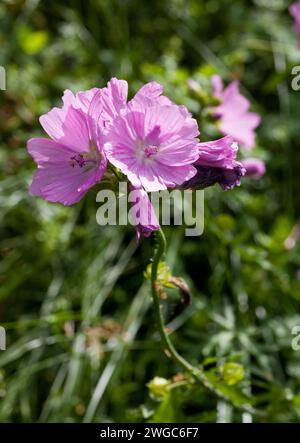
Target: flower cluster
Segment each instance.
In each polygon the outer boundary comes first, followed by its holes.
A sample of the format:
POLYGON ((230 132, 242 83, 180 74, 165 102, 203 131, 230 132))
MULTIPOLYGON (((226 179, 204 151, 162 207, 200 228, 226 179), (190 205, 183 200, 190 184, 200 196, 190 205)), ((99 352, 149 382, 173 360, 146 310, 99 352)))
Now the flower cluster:
MULTIPOLYGON (((74 95, 69 89, 64 92, 62 108, 54 108, 40 118, 40 123, 50 138, 34 138, 28 141, 28 150, 38 167, 34 175, 30 190, 31 195, 39 196, 50 202, 59 202, 65 205, 71 205, 78 202, 92 186, 100 182, 109 167, 116 168, 127 178, 133 189, 137 190, 144 211, 143 218, 145 222, 137 224, 137 234, 148 236, 154 230, 159 229, 158 221, 153 216, 153 209, 146 193, 171 188, 203 188, 219 182, 223 189, 230 189, 239 184, 241 176, 245 174, 245 170, 241 163, 236 161, 237 149, 236 139, 243 141, 243 134, 246 138, 258 122, 258 117, 247 112, 248 106, 236 93, 236 86, 230 93, 223 91, 224 102, 215 109, 217 113, 223 116, 223 123, 228 126, 229 116, 228 100, 235 100, 236 106, 233 110, 232 121, 236 118, 235 112, 244 112, 245 118, 236 122, 240 129, 219 140, 203 143, 199 143, 199 131, 197 122, 184 106, 179 106, 164 96, 162 86, 154 81, 143 86, 129 102, 127 97, 128 86, 126 81, 112 78, 104 88, 94 88, 74 95)), ((218 97, 222 93, 218 85, 218 97)))

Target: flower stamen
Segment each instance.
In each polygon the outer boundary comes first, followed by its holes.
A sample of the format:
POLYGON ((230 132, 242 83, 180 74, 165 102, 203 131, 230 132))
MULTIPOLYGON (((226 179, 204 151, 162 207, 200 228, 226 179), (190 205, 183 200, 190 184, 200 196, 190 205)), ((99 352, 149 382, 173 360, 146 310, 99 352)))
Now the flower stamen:
POLYGON ((73 168, 77 166, 81 168, 86 167, 86 170, 88 170, 100 163, 101 158, 101 154, 98 151, 96 145, 92 142, 90 142, 90 151, 88 152, 84 152, 76 154, 70 157, 69 165, 73 168))
POLYGON ((158 151, 158 147, 154 145, 149 145, 145 147, 144 152, 146 157, 148 158, 154 156, 158 151))

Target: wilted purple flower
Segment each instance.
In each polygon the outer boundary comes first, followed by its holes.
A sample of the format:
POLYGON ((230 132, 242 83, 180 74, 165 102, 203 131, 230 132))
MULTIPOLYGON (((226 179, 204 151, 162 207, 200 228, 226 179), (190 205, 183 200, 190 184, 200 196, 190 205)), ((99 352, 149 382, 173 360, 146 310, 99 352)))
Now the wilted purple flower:
POLYGON ((141 236, 149 237, 153 231, 158 230, 160 226, 157 218, 152 204, 145 190, 141 188, 133 188, 129 195, 130 201, 135 204, 130 210, 133 220, 132 220, 136 230, 137 241, 139 241, 141 236))
POLYGON ((298 49, 300 49, 300 0, 298 0, 298 1, 292 4, 289 8, 289 12, 294 19, 294 23, 293 28, 296 33, 297 33, 298 39, 298 49))
POLYGON ((104 146, 107 157, 111 163, 122 171, 128 178, 134 187, 142 187, 149 192, 163 190, 180 184, 189 179, 196 174, 196 170, 192 165, 198 157, 197 137, 199 133, 197 123, 183 106, 176 106, 163 96, 158 98, 164 102, 168 101, 168 106, 153 100, 153 94, 147 97, 147 89, 137 103, 136 96, 134 102, 129 104, 126 111, 116 118, 107 135, 108 142, 104 146))
POLYGON ((232 136, 234 139, 246 148, 251 149, 255 143, 255 130, 260 122, 260 117, 257 113, 249 112, 250 103, 247 98, 240 94, 239 89, 239 82, 235 81, 230 84, 224 89, 222 80, 220 76, 216 75, 212 77, 213 91, 214 96, 222 102, 212 109, 216 118, 220 119, 220 129, 223 134, 232 136))
POLYGON ((242 164, 246 170, 245 176, 253 178, 258 179, 264 175, 266 170, 265 164, 262 160, 254 158, 249 158, 241 161, 242 164))
POLYGON ((199 152, 199 156, 194 165, 197 169, 197 173, 194 177, 187 181, 181 186, 185 189, 191 188, 202 189, 217 183, 225 190, 231 189, 240 184, 241 177, 245 174, 245 170, 242 164, 236 161, 236 157, 238 149, 237 143, 229 135, 214 141, 200 143, 198 144, 199 152))
POLYGON ((55 108, 40 118, 41 124, 52 139, 42 138, 34 138, 28 141, 28 150, 38 166, 33 178, 30 188, 30 195, 39 196, 51 202, 58 202, 68 205, 76 203, 84 196, 87 191, 101 179, 106 169, 107 162, 97 135, 97 126, 88 108, 96 92, 92 90, 85 93, 78 93, 75 98, 69 90, 65 92, 63 109, 55 108))

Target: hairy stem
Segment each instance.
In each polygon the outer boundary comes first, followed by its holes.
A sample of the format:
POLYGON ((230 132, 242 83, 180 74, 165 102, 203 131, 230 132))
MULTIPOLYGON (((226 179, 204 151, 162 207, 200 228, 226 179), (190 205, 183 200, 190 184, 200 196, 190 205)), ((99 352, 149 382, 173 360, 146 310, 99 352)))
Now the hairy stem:
POLYGON ((187 370, 192 373, 200 371, 196 368, 195 368, 180 355, 175 349, 165 328, 163 315, 160 303, 160 299, 156 289, 158 266, 165 253, 166 247, 166 239, 163 232, 160 228, 156 233, 157 247, 152 263, 151 278, 152 293, 154 309, 157 324, 160 334, 163 346, 166 353, 187 370))
MULTIPOLYGON (((165 326, 159 294, 157 290, 157 278, 159 263, 163 259, 166 249, 166 239, 162 230, 160 229, 155 232, 157 244, 152 264, 151 275, 151 282, 153 302, 154 310, 157 324, 161 338, 163 348, 166 354, 185 369, 194 379, 201 383, 218 397, 223 398, 228 401, 229 399, 212 384, 202 369, 194 366, 179 354, 173 345, 167 331, 165 326)), ((262 415, 261 411, 256 410, 247 404, 237 404, 232 398, 231 400, 232 404, 239 409, 245 411, 262 415)))

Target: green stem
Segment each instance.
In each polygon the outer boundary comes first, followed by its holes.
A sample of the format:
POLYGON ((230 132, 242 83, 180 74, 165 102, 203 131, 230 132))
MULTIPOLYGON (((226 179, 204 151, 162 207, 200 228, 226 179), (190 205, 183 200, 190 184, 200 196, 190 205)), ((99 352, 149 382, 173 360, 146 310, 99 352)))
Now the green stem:
POLYGON ((195 368, 180 355, 179 354, 174 347, 166 330, 164 323, 163 315, 160 303, 160 299, 156 289, 158 266, 165 253, 166 247, 166 239, 163 232, 160 228, 156 233, 157 244, 157 248, 152 262, 151 279, 152 293, 154 309, 157 324, 160 334, 163 345, 166 353, 187 370, 190 372, 194 373, 200 369, 195 368))
POLYGON ((117 168, 116 168, 111 164, 109 164, 109 168, 114 174, 119 181, 123 181, 124 179, 122 175, 117 168))
MULTIPOLYGON (((165 353, 181 366, 195 379, 201 383, 218 397, 222 398, 228 401, 229 399, 215 387, 207 377, 202 369, 192 365, 179 354, 174 347, 171 341, 165 326, 164 321, 161 304, 160 303, 160 297, 157 290, 157 277, 159 264, 165 253, 167 244, 165 236, 162 230, 160 229, 155 232, 156 236, 157 244, 156 250, 153 259, 151 273, 151 282, 153 302, 154 310, 157 324, 161 338, 162 343, 165 353)), ((249 412, 261 415, 261 411, 257 411, 249 405, 245 405, 237 404, 232 398, 231 400, 232 404, 239 409, 249 412)))

